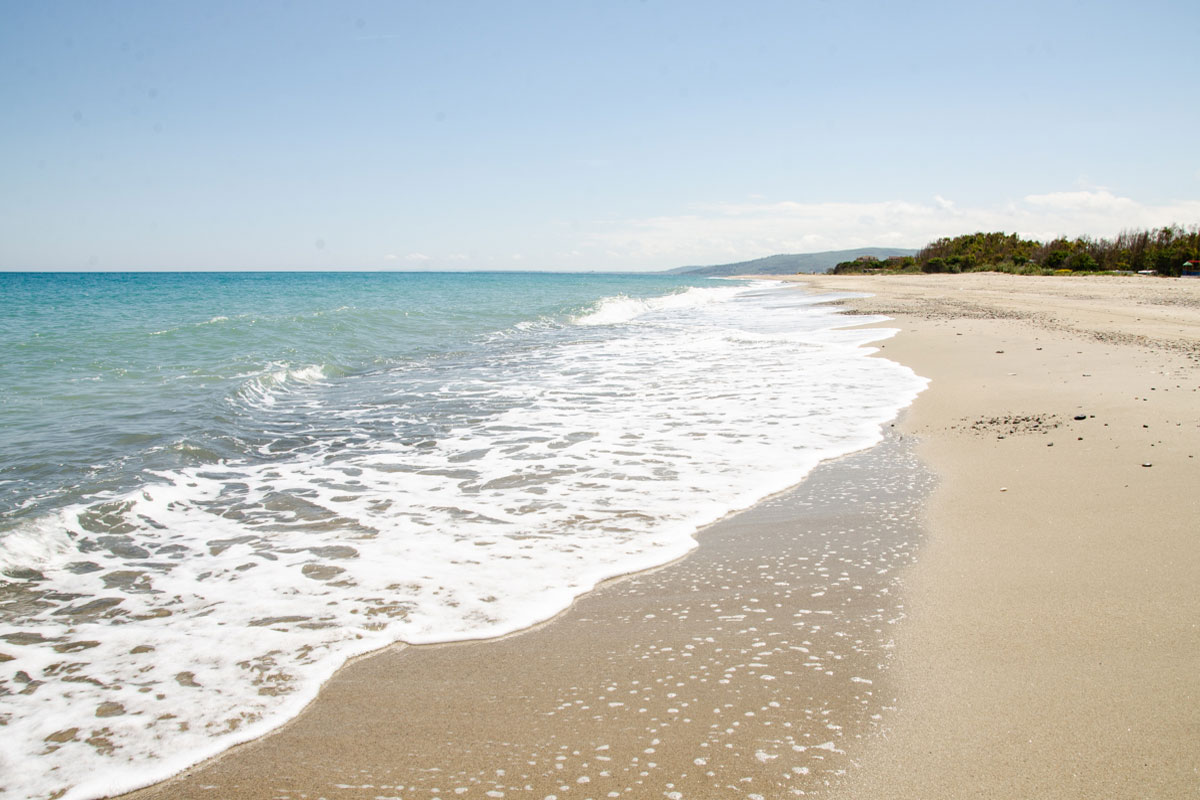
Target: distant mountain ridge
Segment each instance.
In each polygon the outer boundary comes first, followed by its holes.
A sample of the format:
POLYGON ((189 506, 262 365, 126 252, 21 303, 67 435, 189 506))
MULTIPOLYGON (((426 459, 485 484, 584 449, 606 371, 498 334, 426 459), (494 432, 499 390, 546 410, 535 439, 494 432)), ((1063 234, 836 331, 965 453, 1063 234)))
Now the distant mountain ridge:
POLYGON ((914 249, 867 247, 856 249, 799 254, 782 254, 736 263, 706 266, 689 266, 667 270, 667 274, 684 274, 717 277, 751 274, 770 274, 823 273, 841 262, 854 260, 865 255, 880 259, 896 256, 911 256, 919 252, 914 249))

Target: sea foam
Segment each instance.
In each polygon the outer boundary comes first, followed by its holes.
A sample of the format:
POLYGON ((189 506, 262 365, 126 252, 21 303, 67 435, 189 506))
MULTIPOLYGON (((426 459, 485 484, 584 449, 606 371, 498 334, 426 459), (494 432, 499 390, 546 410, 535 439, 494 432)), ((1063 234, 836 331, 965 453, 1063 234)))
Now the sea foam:
POLYGON ((681 292, 650 298, 636 298, 623 295, 605 298, 588 311, 574 318, 574 323, 580 325, 608 325, 629 322, 648 313, 667 310, 678 310, 705 305, 731 299, 745 291, 742 287, 693 287, 681 292))
POLYGON ((138 488, 90 497, 47 514, 3 540, 0 561, 9 574, 36 571, 35 578, 9 587, 27 612, 3 638, 5 703, 0 765, 10 795, 86 798, 143 785, 294 717, 338 666, 351 657, 394 642, 425 643, 499 636, 545 620, 606 578, 663 564, 694 548, 696 529, 797 482, 821 460, 872 445, 881 428, 924 387, 924 380, 864 347, 893 331, 845 327, 860 322, 796 291, 761 285, 691 289, 662 298, 611 297, 559 324, 525 325, 480 341, 478 348, 364 373, 335 374, 320 366, 280 367, 250 376, 232 400, 268 442, 243 458, 150 473, 138 488))

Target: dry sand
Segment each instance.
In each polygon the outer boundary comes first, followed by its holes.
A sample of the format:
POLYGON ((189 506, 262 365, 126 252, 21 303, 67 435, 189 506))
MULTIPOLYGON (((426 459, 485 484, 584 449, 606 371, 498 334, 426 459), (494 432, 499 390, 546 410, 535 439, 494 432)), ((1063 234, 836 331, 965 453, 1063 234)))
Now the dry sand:
POLYGON ((928 540, 904 584, 910 615, 900 628, 896 682, 900 708, 886 735, 870 743, 838 798, 1067 798, 1200 797, 1200 281, 1136 278, 1023 278, 1001 275, 867 278, 828 277, 804 282, 812 288, 874 292, 854 308, 892 315, 904 330, 881 351, 934 381, 908 415, 905 427, 920 438, 919 453, 942 477, 930 507, 928 540))
POLYGON ((1200 795, 1200 280, 1018 278, 998 275, 802 279, 813 290, 848 289, 876 294, 853 305, 885 314, 903 331, 880 352, 933 379, 898 429, 916 435, 917 451, 940 477, 927 503, 929 477, 911 452, 912 435, 890 436, 881 447, 820 466, 798 489, 704 531, 692 556, 655 571, 609 583, 537 629, 497 641, 394 649, 349 664, 301 718, 212 762, 134 797, 1195 797, 1200 795))

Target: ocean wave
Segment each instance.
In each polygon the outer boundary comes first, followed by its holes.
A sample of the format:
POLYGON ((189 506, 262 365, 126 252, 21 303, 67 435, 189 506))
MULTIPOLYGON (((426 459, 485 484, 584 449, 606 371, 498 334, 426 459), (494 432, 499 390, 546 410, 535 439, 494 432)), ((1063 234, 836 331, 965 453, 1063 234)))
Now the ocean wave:
POLYGON ((670 310, 682 310, 724 301, 746 292, 753 287, 738 286, 734 287, 691 287, 679 292, 651 298, 638 298, 621 295, 606 297, 598 301, 587 311, 570 319, 573 324, 584 326, 612 325, 630 322, 648 313, 670 310))
POLYGON ((333 363, 271 363, 242 378, 231 398, 254 435, 278 425, 280 441, 304 440, 305 447, 255 448, 238 458, 142 472, 143 485, 75 504, 5 538, 6 558, 40 600, 19 626, 25 637, 5 647, 7 677, 21 671, 40 683, 27 693, 10 682, 5 748, 0 749, 0 770, 23 795, 89 797, 135 787, 294 717, 334 669, 354 655, 395 642, 424 643, 502 635, 549 618, 605 578, 663 564, 688 552, 697 528, 799 481, 817 462, 877 442, 880 427, 925 386, 909 369, 846 346, 887 331, 837 331, 855 323, 782 292, 742 299, 756 287, 720 285, 645 300, 610 295, 572 322, 613 328, 582 330, 559 319, 544 331, 505 323, 520 336, 474 339, 477 347, 395 368, 350 374, 333 363), (102 726, 112 751, 99 752, 82 733, 102 726), (619 323, 648 317, 659 323, 628 330, 619 323), (72 674, 56 670, 69 651, 72 674))
POLYGON ((48 568, 60 566, 77 553, 77 545, 67 533, 61 515, 51 514, 22 524, 0 537, 0 583, 6 578, 23 579, 30 573, 38 573, 48 568))
POLYGON ((324 364, 312 364, 298 367, 294 367, 284 364, 274 364, 266 371, 255 374, 241 385, 235 395, 238 402, 256 408, 264 408, 274 406, 281 395, 302 387, 320 383, 344 375, 344 371, 334 365, 324 364))
MULTIPOLYGON (((167 328, 150 332, 149 335, 154 336, 161 336, 178 332, 190 328, 200 328, 208 326, 217 325, 231 321, 231 317, 224 315, 216 315, 208 319, 188 324, 177 325, 167 328)), ((243 320, 251 317, 249 314, 236 315, 238 320, 243 320)))

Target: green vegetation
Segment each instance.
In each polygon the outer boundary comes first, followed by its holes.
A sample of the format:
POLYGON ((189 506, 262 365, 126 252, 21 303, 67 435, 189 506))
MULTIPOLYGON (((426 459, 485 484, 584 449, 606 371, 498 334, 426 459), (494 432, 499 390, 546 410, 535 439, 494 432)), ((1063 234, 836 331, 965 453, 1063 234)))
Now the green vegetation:
POLYGON ((833 274, 894 272, 955 273, 975 271, 997 271, 1022 274, 1063 274, 1152 270, 1160 275, 1180 276, 1186 262, 1200 259, 1200 225, 1186 228, 1171 226, 1146 231, 1140 230, 1123 232, 1113 240, 1082 237, 1071 240, 1064 237, 1045 243, 1022 239, 1015 234, 977 232, 952 238, 942 238, 927 245, 914 256, 880 259, 869 256, 839 263, 832 270, 833 274))

